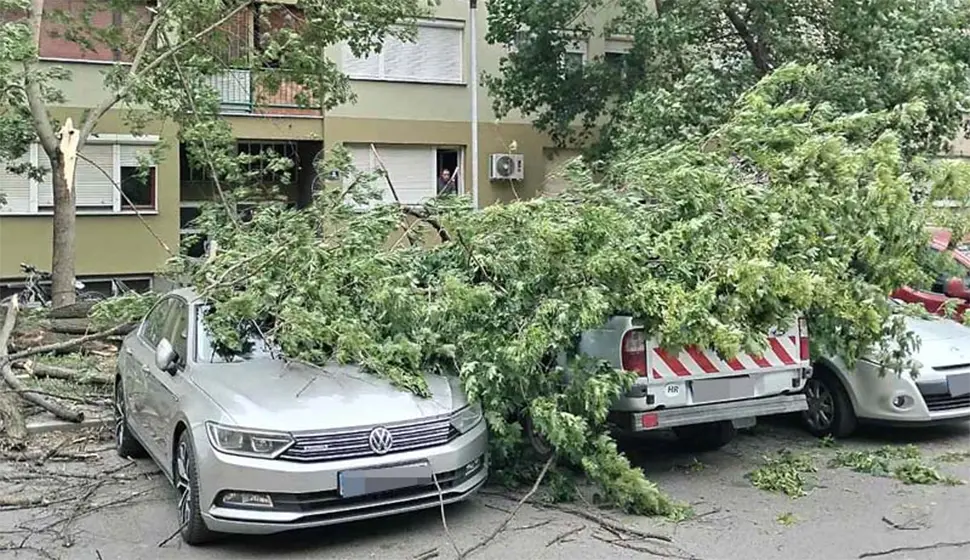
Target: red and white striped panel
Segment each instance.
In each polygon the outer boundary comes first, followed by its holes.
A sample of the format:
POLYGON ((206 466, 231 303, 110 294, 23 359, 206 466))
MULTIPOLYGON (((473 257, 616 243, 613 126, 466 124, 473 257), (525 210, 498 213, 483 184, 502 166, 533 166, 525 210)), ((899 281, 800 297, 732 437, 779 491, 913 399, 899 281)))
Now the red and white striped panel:
POLYGON ((659 347, 652 347, 652 375, 654 379, 670 379, 695 375, 718 374, 785 367, 807 365, 807 360, 800 359, 800 350, 799 339, 792 335, 768 338, 769 345, 763 357, 743 353, 729 360, 723 360, 712 350, 703 351, 692 345, 675 356, 659 347))

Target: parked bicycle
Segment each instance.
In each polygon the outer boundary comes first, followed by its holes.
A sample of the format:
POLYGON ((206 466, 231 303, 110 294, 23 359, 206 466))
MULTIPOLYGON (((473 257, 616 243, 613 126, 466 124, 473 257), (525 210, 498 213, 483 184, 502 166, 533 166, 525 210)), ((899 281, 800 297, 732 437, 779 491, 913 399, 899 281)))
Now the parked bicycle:
MULTIPOLYGON (((52 303, 52 296, 50 287, 51 273, 39 270, 31 264, 21 263, 20 267, 26 276, 24 287, 21 291, 2 299, 0 303, 6 303, 16 295, 21 306, 27 308, 50 307, 52 303)), ((85 289, 85 283, 75 279, 75 294, 77 302, 93 302, 105 300, 106 296, 102 293, 85 289)))

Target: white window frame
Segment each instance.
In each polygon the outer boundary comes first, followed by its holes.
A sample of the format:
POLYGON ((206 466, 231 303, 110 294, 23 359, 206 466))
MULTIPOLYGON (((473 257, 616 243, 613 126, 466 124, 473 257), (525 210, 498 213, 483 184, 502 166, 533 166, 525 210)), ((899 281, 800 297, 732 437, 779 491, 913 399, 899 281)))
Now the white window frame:
MULTIPOLYGON (((88 138, 85 144, 100 145, 109 144, 113 145, 113 163, 111 173, 115 185, 119 185, 121 181, 121 171, 120 158, 122 145, 154 146, 161 142, 158 135, 108 134, 98 134, 88 138)), ((155 169, 154 208, 137 209, 122 209, 123 202, 120 190, 116 188, 112 188, 112 210, 87 210, 82 207, 76 208, 76 216, 105 216, 118 215, 122 216, 141 215, 158 215, 158 172, 156 164, 155 169)), ((0 216, 53 216, 53 210, 41 210, 39 206, 39 197, 40 183, 31 178, 29 190, 29 204, 27 212, 5 212, 0 209, 0 216)), ((42 152, 38 143, 32 143, 28 152, 31 165, 38 166, 42 158, 42 152)))
MULTIPOLYGON (((416 78, 407 78, 387 77, 385 67, 385 51, 368 55, 378 57, 379 68, 377 77, 358 77, 348 74, 350 81, 405 83, 420 84, 451 85, 467 86, 465 63, 467 36, 465 22, 460 20, 436 19, 418 19, 415 27, 440 28, 458 30, 460 34, 459 43, 458 80, 432 80, 416 78)), ((341 70, 346 73, 344 61, 347 57, 354 57, 347 44, 342 44, 341 49, 341 70)))
POLYGON ((465 193, 465 182, 467 173, 464 167, 464 162, 465 150, 464 146, 438 145, 432 145, 432 159, 431 163, 432 183, 437 186, 439 174, 437 167, 439 150, 458 151, 457 160, 457 166, 460 173, 458 184, 457 195, 460 196, 465 193))

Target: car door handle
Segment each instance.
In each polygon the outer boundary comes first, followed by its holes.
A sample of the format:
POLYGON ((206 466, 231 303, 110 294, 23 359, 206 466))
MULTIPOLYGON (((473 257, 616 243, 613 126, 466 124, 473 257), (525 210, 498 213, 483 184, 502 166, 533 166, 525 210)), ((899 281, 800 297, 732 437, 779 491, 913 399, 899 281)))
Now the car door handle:
POLYGON ((150 368, 146 365, 142 365, 141 367, 141 371, 144 373, 150 373, 150 368))
POLYGON ((130 356, 133 355, 133 350, 129 347, 128 346, 125 350, 125 353, 130 356))

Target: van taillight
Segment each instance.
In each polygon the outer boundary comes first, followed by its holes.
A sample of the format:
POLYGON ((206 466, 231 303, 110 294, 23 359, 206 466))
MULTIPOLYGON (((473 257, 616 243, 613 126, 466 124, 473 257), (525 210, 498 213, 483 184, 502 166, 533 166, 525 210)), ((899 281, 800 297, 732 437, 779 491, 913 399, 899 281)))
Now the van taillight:
POLYGON ((809 334, 807 322, 806 318, 799 318, 798 323, 799 351, 799 357, 801 361, 807 361, 810 359, 809 350, 809 334))
POLYGON ((621 365, 624 370, 634 372, 642 377, 647 376, 646 341, 642 329, 633 329, 626 332, 622 338, 621 347, 621 365))

